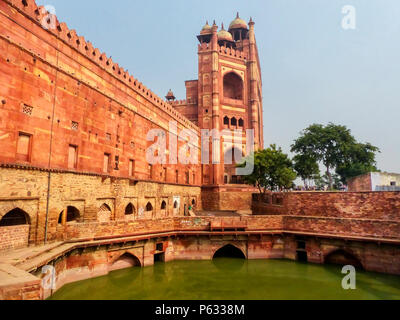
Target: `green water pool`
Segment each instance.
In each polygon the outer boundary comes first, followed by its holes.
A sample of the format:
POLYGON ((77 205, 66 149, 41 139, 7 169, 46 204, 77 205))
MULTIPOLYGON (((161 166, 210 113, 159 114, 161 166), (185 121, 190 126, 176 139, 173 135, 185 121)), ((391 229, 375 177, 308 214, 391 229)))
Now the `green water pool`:
POLYGON ((400 277, 380 274, 357 271, 357 290, 343 290, 341 284, 344 276, 341 272, 342 268, 338 266, 306 264, 283 260, 245 260, 226 258, 221 258, 213 261, 177 261, 166 263, 157 263, 153 266, 144 268, 137 267, 111 272, 109 275, 66 285, 54 294, 50 299, 57 300, 203 300, 267 300, 286 299, 291 300, 306 299, 338 299, 342 300, 353 299, 400 299, 400 277))

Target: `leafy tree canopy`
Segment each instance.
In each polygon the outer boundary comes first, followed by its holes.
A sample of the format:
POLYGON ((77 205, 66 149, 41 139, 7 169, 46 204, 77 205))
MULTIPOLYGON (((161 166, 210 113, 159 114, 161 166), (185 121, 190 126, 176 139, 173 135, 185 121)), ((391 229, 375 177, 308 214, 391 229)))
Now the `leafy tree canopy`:
POLYGON ((262 194, 265 194, 267 190, 271 190, 271 191, 291 188, 296 177, 292 162, 287 155, 282 152, 282 149, 273 144, 267 149, 256 151, 252 156, 245 158, 243 163, 238 165, 240 167, 244 167, 247 161, 250 161, 254 159, 254 170, 251 175, 243 176, 242 180, 246 183, 256 186, 262 194))
POLYGON ((305 185, 306 187, 307 185, 307 180, 313 180, 318 177, 319 177, 320 173, 318 162, 315 157, 312 157, 307 155, 303 155, 299 154, 300 155, 296 155, 293 159, 294 163, 294 168, 297 173, 297 174, 303 181, 305 185))
MULTIPOLYGON (((344 183, 350 178, 371 171, 376 171, 376 162, 375 157, 379 149, 368 143, 364 144, 357 142, 349 129, 345 126, 329 123, 328 125, 314 124, 303 130, 300 137, 296 140, 292 146, 291 151, 295 153, 300 157, 296 163, 301 160, 300 164, 304 162, 301 157, 305 159, 312 159, 323 164, 326 168, 326 174, 328 178, 330 188, 332 189, 334 183, 333 170, 340 176, 340 180, 344 183)), ((307 161, 311 164, 310 160, 307 161)))

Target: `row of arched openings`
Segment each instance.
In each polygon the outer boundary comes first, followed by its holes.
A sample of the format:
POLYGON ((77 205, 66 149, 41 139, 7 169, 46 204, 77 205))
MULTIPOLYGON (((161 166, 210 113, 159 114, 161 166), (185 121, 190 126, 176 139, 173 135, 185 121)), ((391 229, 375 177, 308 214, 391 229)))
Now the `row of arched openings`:
MULTIPOLYGON (((23 210, 19 208, 14 208, 7 213, 1 218, 0 223, 0 227, 12 226, 23 225, 30 225, 31 223, 29 215, 23 210)), ((66 214, 66 222, 76 222, 80 221, 81 217, 81 213, 76 207, 72 206, 68 206, 66 214)), ((132 215, 136 214, 136 210, 135 206, 130 202, 125 209, 125 215, 132 215)), ((100 207, 100 211, 104 211, 111 212, 111 208, 106 204, 104 204, 100 207)), ((63 215, 64 211, 61 211, 58 218, 58 223, 61 224, 63 223, 63 215)), ((153 206, 149 201, 146 206, 146 211, 153 211, 153 206)), ((167 202, 162 200, 161 206, 161 210, 167 210, 167 202)), ((174 209, 177 209, 179 204, 176 200, 173 205, 174 209)), ((192 200, 192 205, 195 205, 195 199, 192 200)))
POLYGON ((238 119, 234 117, 230 118, 227 116, 225 116, 223 120, 225 126, 229 126, 230 125, 234 127, 239 127, 243 128, 244 126, 244 120, 242 118, 238 119))

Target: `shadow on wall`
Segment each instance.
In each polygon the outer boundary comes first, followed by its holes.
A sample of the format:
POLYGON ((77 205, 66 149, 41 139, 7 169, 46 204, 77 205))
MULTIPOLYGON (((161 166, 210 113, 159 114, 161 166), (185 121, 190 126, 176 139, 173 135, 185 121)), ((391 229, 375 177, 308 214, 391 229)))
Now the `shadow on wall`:
POLYGON ((345 265, 351 265, 359 269, 364 269, 360 260, 354 255, 342 249, 340 249, 332 252, 328 254, 325 258, 325 264, 331 264, 344 266, 345 265))
POLYGON ((129 253, 125 253, 120 257, 110 266, 109 271, 119 270, 134 267, 141 267, 141 263, 139 259, 135 256, 129 253))

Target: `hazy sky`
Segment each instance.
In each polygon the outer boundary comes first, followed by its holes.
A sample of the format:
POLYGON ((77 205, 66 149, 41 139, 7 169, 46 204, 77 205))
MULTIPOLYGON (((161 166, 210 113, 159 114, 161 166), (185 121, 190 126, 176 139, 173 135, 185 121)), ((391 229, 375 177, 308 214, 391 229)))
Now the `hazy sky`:
POLYGON ((38 4, 54 6, 59 18, 109 56, 156 93, 164 97, 170 87, 179 99, 185 99, 184 80, 197 79, 198 64, 196 37, 207 19, 211 23, 214 18, 219 26, 223 21, 227 27, 238 11, 247 22, 253 16, 262 69, 264 104, 264 126, 266 144, 276 143, 289 153, 290 146, 301 130, 313 123, 325 123, 332 122, 348 126, 359 141, 373 143, 383 151, 378 157, 378 168, 385 171, 400 172, 400 2, 396 0, 263 0, 256 1, 230 0, 171 0, 167 1, 159 0, 148 1, 126 0, 109 1, 101 0, 38 0, 38 4), (341 25, 344 5, 353 5, 356 10, 356 30, 344 30, 341 25))

